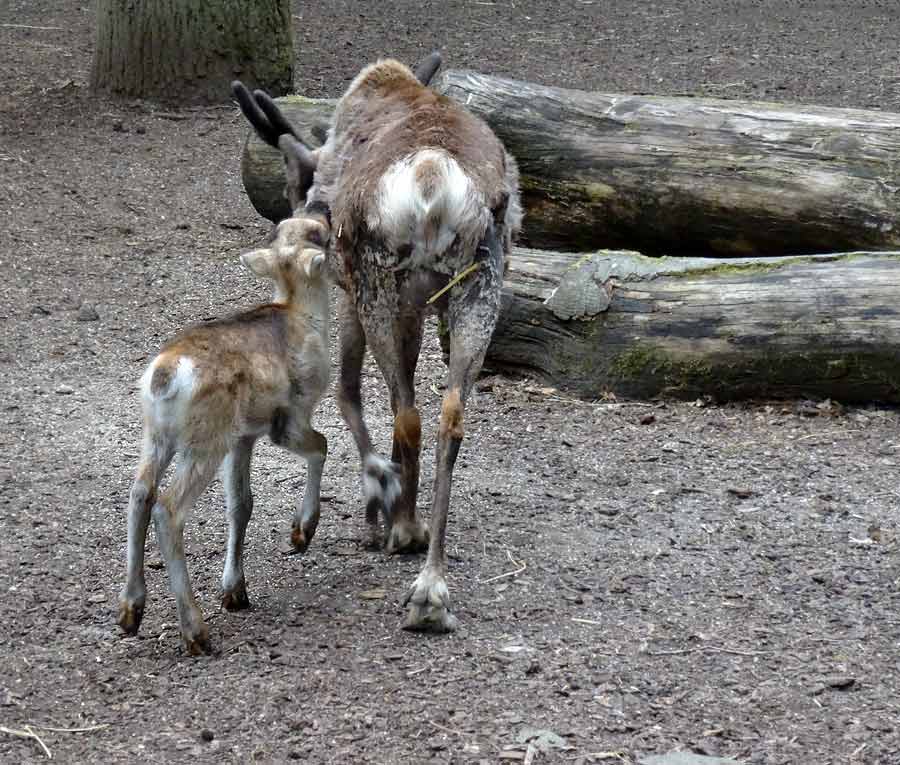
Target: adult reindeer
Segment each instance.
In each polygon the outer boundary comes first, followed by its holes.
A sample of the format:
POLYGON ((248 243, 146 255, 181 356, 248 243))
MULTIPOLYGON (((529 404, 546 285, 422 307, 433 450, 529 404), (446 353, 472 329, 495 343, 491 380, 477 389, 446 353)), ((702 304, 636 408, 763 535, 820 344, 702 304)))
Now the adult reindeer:
POLYGON ((340 409, 355 438, 362 462, 367 521, 377 534, 378 509, 383 512, 387 552, 414 552, 429 546, 425 565, 407 594, 405 629, 451 631, 457 626, 445 580, 446 565, 445 536, 453 470, 463 436, 465 403, 482 363, 498 316, 505 260, 521 222, 517 166, 488 126, 460 105, 426 87, 441 61, 434 53, 415 72, 395 60, 382 60, 363 69, 338 101, 324 146, 311 152, 265 92, 255 91, 252 97, 238 81, 232 86, 245 115, 264 141, 279 147, 286 162, 288 199, 294 209, 305 203, 305 214, 328 218, 336 235, 328 254, 329 271, 344 291, 340 305, 340 409), (430 532, 417 516, 421 422, 415 403, 414 378, 427 312, 435 310, 445 319, 450 335, 449 376, 440 418, 430 532), (368 345, 389 387, 394 418, 392 463, 375 452, 363 417, 359 374, 368 345))

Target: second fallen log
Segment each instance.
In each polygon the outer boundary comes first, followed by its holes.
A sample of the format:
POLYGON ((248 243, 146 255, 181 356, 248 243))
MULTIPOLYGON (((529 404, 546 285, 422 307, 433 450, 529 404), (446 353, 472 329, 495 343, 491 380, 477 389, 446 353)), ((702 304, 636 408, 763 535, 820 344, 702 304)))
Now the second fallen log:
POLYGON ((584 255, 519 250, 511 257, 500 318, 487 355, 485 368, 535 374, 560 388, 590 399, 608 395, 642 398, 657 396, 692 398, 709 395, 718 400, 764 397, 787 398, 831 398, 846 402, 900 402, 900 253, 859 253, 758 259, 648 258, 633 252, 602 252, 584 255))

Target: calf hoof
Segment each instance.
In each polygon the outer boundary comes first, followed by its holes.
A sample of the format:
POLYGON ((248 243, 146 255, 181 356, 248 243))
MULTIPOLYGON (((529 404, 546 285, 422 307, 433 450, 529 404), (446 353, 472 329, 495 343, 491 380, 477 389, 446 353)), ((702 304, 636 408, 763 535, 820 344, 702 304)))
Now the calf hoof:
POLYGON ((432 569, 426 568, 419 575, 404 599, 404 605, 408 606, 408 613, 401 628, 411 631, 426 631, 442 633, 454 632, 458 627, 458 619, 449 611, 450 601, 449 593, 442 575, 432 569))
POLYGON ((182 636, 186 652, 191 656, 199 656, 207 654, 211 652, 211 645, 209 639, 207 626, 201 625, 198 629, 194 630, 191 634, 183 633, 182 636))
POLYGON ((428 547, 430 536, 428 528, 419 520, 415 518, 411 520, 401 519, 395 519, 391 526, 385 545, 386 550, 389 554, 408 553, 417 553, 425 551, 428 547))
POLYGON ((120 628, 128 635, 133 636, 137 634, 144 614, 144 603, 133 603, 123 600, 119 606, 119 613, 117 622, 120 628))
POLYGON ((245 585, 242 581, 239 585, 230 590, 223 593, 222 600, 222 607, 230 611, 248 610, 251 606, 245 585))
POLYGON ((293 554, 300 554, 305 553, 312 540, 315 530, 315 526, 306 530, 294 523, 291 530, 291 545, 293 554))

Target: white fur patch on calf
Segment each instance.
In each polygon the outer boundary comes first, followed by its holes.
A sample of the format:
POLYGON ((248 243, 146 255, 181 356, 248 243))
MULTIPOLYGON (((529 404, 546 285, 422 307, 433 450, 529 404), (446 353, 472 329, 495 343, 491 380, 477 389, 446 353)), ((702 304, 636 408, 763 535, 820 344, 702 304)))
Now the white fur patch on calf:
POLYGON ((158 426, 172 426, 181 422, 191 398, 195 379, 195 365, 189 357, 183 356, 179 357, 175 373, 169 380, 167 385, 161 390, 153 391, 153 378, 160 363, 171 363, 162 354, 150 364, 140 380, 140 390, 146 412, 158 426))
POLYGON ((423 149, 391 165, 380 180, 375 214, 366 222, 371 229, 380 231, 394 252, 405 246, 411 246, 410 256, 401 265, 406 268, 425 265, 446 251, 462 228, 479 219, 480 197, 472 182, 455 159, 442 150, 423 149))
POLYGON ((395 464, 386 458, 376 454, 370 454, 365 458, 362 475, 363 491, 367 506, 374 499, 379 499, 384 508, 390 511, 394 503, 401 493, 401 485, 395 464))

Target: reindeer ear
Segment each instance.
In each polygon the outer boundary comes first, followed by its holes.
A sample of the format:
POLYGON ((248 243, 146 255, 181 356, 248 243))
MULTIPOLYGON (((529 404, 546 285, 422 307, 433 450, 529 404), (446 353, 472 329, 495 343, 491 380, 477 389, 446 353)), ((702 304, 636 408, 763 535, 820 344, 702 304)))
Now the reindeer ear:
POLYGON ((315 255, 307 261, 306 268, 307 276, 312 279, 320 278, 324 272, 325 264, 325 255, 316 251, 315 255))
POLYGON ((243 265, 249 269, 252 273, 261 278, 272 278, 274 271, 275 256, 273 251, 267 248, 263 248, 248 252, 240 255, 240 260, 243 265))
POLYGON ((318 155, 310 150, 292 135, 283 133, 278 140, 278 145, 283 155, 285 163, 287 180, 285 193, 294 212, 301 206, 312 183, 318 160, 318 155))

